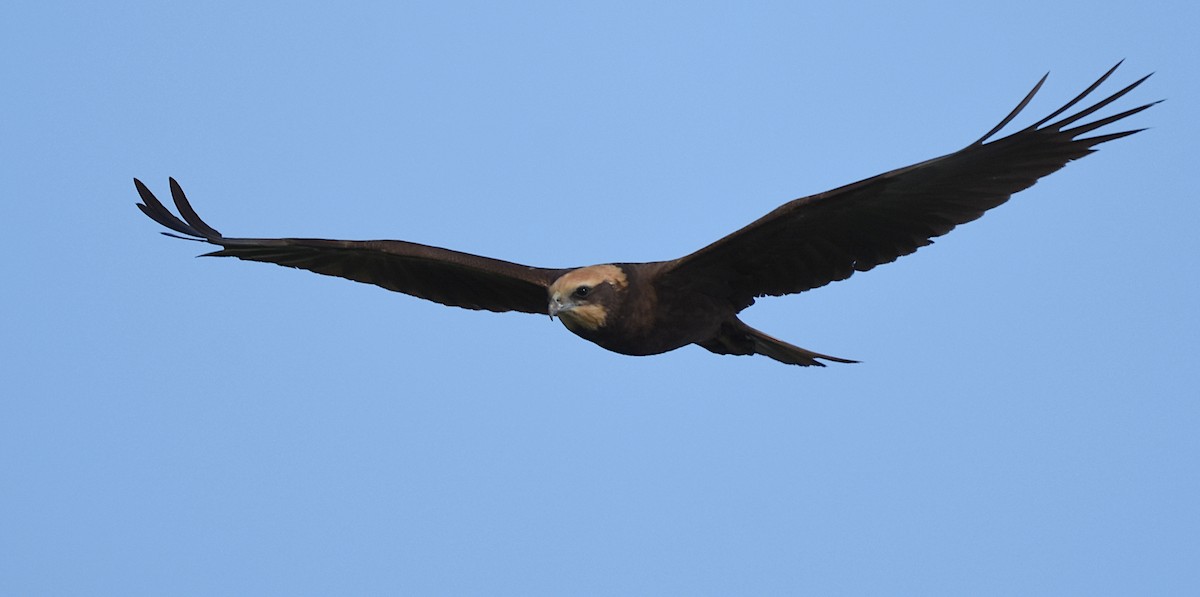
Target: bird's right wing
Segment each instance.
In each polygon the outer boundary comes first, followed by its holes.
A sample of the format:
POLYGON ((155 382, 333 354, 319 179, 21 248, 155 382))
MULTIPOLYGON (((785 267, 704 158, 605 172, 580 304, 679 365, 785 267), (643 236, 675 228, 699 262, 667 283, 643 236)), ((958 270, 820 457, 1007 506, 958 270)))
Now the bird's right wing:
POLYGON ((273 263, 370 284, 450 306, 499 312, 510 311, 545 314, 548 306, 547 289, 552 282, 568 270, 540 268, 409 242, 390 240, 355 241, 293 238, 267 239, 227 238, 200 219, 175 180, 170 179, 172 197, 182 219, 172 213, 136 178, 135 185, 143 202, 137 205, 147 216, 178 234, 164 234, 217 245, 222 249, 205 255, 273 263))

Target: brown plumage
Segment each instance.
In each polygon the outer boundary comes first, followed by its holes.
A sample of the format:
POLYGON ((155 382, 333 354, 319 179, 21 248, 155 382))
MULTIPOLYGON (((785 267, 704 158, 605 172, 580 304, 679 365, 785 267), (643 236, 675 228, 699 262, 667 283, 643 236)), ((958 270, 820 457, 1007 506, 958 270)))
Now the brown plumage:
POLYGON ((1086 124, 1071 126, 1126 94, 1149 77, 1144 77, 1080 112, 1051 122, 1088 96, 1116 70, 1116 65, 1074 99, 1041 121, 1007 136, 990 140, 1029 103, 1047 78, 1043 77, 1008 116, 981 138, 959 151, 785 204, 747 226, 683 258, 664 262, 607 264, 578 268, 539 268, 403 241, 353 241, 291 238, 277 239, 226 238, 199 218, 173 178, 170 192, 182 219, 170 213, 141 182, 135 179, 143 213, 187 239, 200 240, 222 247, 208 255, 274 263, 366 283, 451 306, 500 312, 511 311, 557 315, 570 331, 609 350, 630 355, 653 355, 695 343, 717 354, 764 355, 784 363, 821 366, 821 361, 855 362, 799 348, 748 327, 736 317, 758 297, 798 293, 844 279, 913 252, 957 226, 970 221, 1069 162, 1093 152, 1096 145, 1136 133, 1141 129, 1080 137, 1152 106, 1144 105, 1086 124))

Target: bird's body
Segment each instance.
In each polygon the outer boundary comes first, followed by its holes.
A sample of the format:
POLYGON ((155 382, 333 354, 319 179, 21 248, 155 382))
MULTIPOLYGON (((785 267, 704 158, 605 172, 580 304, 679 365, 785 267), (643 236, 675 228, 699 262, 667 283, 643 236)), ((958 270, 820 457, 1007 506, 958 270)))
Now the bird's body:
POLYGON ((371 284, 451 306, 473 309, 549 314, 560 319, 570 331, 606 349, 626 355, 654 355, 695 343, 717 354, 761 355, 792 365, 822 365, 821 360, 855 362, 799 348, 748 327, 736 317, 758 297, 803 292, 892 261, 930 243, 958 225, 973 220, 1072 160, 1091 153, 1096 145, 1139 132, 1135 130, 1079 137, 1148 108, 1150 103, 1086 124, 1068 127, 1135 89, 1145 77, 1078 113, 1047 125, 1096 89, 1115 68, 1051 116, 1006 137, 990 140, 1024 108, 1045 81, 1045 77, 998 126, 962 150, 819 194, 791 201, 735 232, 683 258, 664 262, 603 264, 579 268, 539 268, 403 241, 352 241, 290 238, 270 239, 226 238, 199 218, 173 178, 170 189, 182 219, 169 212, 140 181, 134 180, 143 202, 137 206, 151 218, 188 239, 200 240, 222 247, 211 255, 274 263, 371 284))

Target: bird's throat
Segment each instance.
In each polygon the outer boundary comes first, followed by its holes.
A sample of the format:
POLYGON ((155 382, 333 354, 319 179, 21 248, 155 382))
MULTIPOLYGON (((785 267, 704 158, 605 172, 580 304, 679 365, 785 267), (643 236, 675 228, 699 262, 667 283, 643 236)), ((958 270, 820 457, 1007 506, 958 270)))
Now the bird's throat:
POLYGON ((564 311, 559 312, 558 316, 569 330, 576 333, 595 331, 605 326, 607 319, 607 311, 602 305, 590 304, 575 307, 564 311))

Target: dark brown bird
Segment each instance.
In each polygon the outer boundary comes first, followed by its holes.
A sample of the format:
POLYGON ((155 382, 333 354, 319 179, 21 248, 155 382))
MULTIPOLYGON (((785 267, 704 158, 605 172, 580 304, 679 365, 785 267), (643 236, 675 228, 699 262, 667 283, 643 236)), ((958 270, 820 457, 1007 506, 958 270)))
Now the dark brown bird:
POLYGON ((973 220, 1067 163, 1091 153, 1097 145, 1139 132, 1131 130, 1081 137, 1153 106, 1153 102, 1086 124, 1074 124, 1115 101, 1145 81, 1149 74, 1088 108, 1051 122, 1087 97, 1115 71, 1119 63, 1074 99, 1039 122, 1002 138, 991 139, 1021 112, 1046 80, 1045 75, 1006 118, 977 141, 956 152, 882 174, 826 192, 790 201, 741 229, 683 258, 663 262, 606 264, 564 269, 540 268, 403 241, 354 241, 294 238, 272 239, 227 238, 199 218, 174 179, 170 180, 171 195, 182 219, 169 212, 139 180, 134 181, 143 202, 137 205, 148 217, 188 239, 204 241, 222 247, 208 255, 274 263, 375 285, 450 306, 499 312, 514 311, 557 316, 570 331, 611 351, 629 355, 653 355, 695 343, 717 354, 763 355, 787 364, 823 366, 820 361, 856 362, 803 349, 746 326, 736 315, 760 297, 791 294, 813 289, 909 254, 959 225, 973 220))

